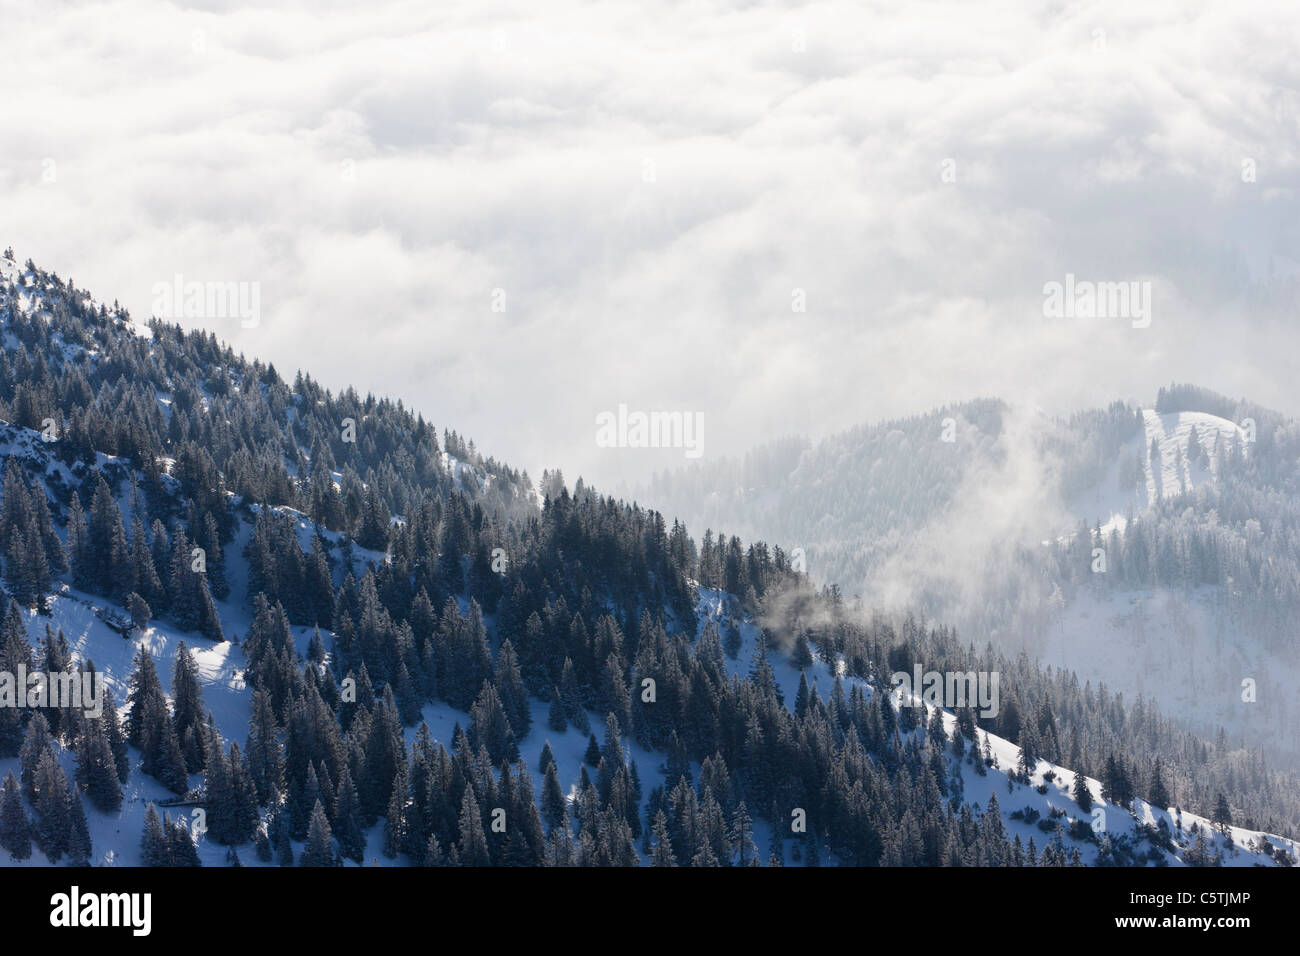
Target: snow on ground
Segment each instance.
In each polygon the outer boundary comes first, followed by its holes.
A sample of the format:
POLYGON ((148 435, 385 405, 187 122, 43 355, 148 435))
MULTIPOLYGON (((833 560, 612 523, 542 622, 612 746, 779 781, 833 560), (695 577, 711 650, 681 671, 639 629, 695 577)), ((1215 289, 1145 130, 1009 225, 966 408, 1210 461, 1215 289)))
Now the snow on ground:
MULTIPOLYGON (((191 648, 198 666, 205 703, 224 739, 244 743, 249 723, 249 697, 243 678, 243 649, 231 643, 213 645, 196 635, 181 635, 166 624, 156 624, 130 640, 120 636, 96 617, 93 608, 103 600, 68 590, 52 599, 50 618, 27 614, 29 638, 36 646, 47 626, 62 628, 76 657, 93 659, 112 688, 119 707, 124 706, 134 655, 141 646, 154 656, 164 688, 169 688, 175 656, 182 640, 191 648)), ((1013 812, 1031 809, 1046 818, 1054 808, 1091 824, 1068 795, 1074 774, 1040 761, 1029 787, 1014 782, 1008 791, 1008 770, 1017 764, 1018 747, 992 735, 988 739, 997 764, 980 777, 969 762, 963 764, 964 799, 979 814, 995 792, 1009 836, 1019 834, 1026 847, 1031 836, 1040 847, 1050 838, 1034 824, 1011 818, 1013 812), (1047 771, 1055 772, 1055 780, 1045 780, 1047 771), (1044 784, 1045 795, 1033 788, 1044 784)), ((125 788, 124 804, 116 814, 101 813, 85 802, 97 864, 138 865, 140 837, 147 805, 174 796, 138 769, 139 753, 131 751, 135 766, 125 788)), ((543 745, 551 743, 563 785, 570 790, 578 777, 588 736, 573 728, 558 734, 546 726, 547 704, 532 701, 533 729, 520 743, 520 753, 532 776, 535 795, 540 796, 543 779, 537 767, 543 745)), ((1180 849, 1192 843, 1188 832, 1195 822, 1208 831, 1208 821, 1183 812, 1181 831, 1168 812, 1137 801, 1137 817, 1100 799, 1100 784, 1089 782, 1110 835, 1132 833, 1140 820, 1149 823, 1165 818, 1180 849)), ((468 726, 468 715, 440 702, 422 708, 431 736, 449 749, 455 725, 468 726)), ((1232 866, 1265 862, 1264 856, 1245 849, 1249 843, 1263 838, 1296 854, 1295 842, 1236 828, 1232 830, 1233 851, 1224 861, 1232 866)), ((625 737, 625 751, 636 761, 645 796, 663 781, 663 754, 651 753, 625 737)), ((727 662, 729 674, 748 674, 760 637, 753 620, 739 620, 742 648, 738 658, 727 662)), ((768 656, 787 706, 792 708, 800 676, 785 654, 771 650, 768 656)), ((735 600, 714 590, 700 589, 699 615, 720 625, 730 617, 735 600)), ((824 700, 829 694, 835 677, 827 663, 817 658, 806 675, 824 700)), ((219 605, 228 634, 247 630, 248 612, 230 602, 219 605)), ((198 835, 198 852, 205 865, 224 865, 228 850, 198 835)), ((367 833, 366 863, 394 864, 381 855, 382 822, 367 833)), ((765 856, 770 832, 766 823, 755 821, 754 841, 765 856)), ((1067 847, 1078 845, 1086 863, 1094 860, 1098 851, 1093 843, 1065 840, 1067 847)), ((588 716, 598 740, 603 737, 603 716, 592 712, 588 716)), ((244 865, 259 865, 249 844, 238 851, 244 865)), ((0 774, 19 771, 16 757, 0 761, 0 774)), ((299 648, 304 648, 312 629, 294 628, 299 648)), ((61 755, 70 779, 76 767, 71 753, 61 755)), ((844 678, 847 686, 857 683, 869 697, 873 689, 857 678, 844 678)), ((24 866, 45 863, 36 849, 24 866)), ((189 818, 192 808, 175 808, 171 813, 189 818)), ((417 727, 404 730, 408 743, 415 739, 417 727)), ((786 863, 791 863, 792 842, 786 841, 786 863)), ((201 785, 201 775, 193 775, 191 786, 201 785)), ((1171 863, 1180 864, 1178 856, 1165 854, 1171 863)), ((950 733, 956 719, 946 715, 950 733)), ((1215 837, 1217 845, 1228 846, 1223 837, 1215 837)), ((322 631, 328 648, 331 636, 322 631)))
MULTIPOLYGON (((1075 778, 1074 772, 1040 759, 1028 786, 1013 781, 1008 792, 1009 775, 1018 765, 1020 749, 1013 742, 979 731, 981 741, 987 738, 996 760, 985 776, 978 775, 968 760, 961 765, 964 801, 978 814, 988 805, 989 797, 996 792, 1009 840, 1018 834, 1025 848, 1032 836, 1040 850, 1052 837, 1033 824, 1011 818, 1013 812, 1032 809, 1043 819, 1056 810, 1065 812, 1064 825, 1068 828, 1071 819, 1079 819, 1091 826, 1094 816, 1081 812, 1070 794, 1075 778), (1046 785, 1046 794, 1036 792, 1039 785, 1046 785), (1054 780, 1046 780, 1047 773, 1054 773, 1054 780)), ((1228 851, 1229 841, 1222 835, 1214 836, 1209 820, 1183 810, 1180 817, 1169 812, 1174 808, 1154 808, 1141 799, 1135 801, 1135 815, 1101 798, 1101 782, 1088 778, 1095 807, 1101 807, 1106 832, 1112 836, 1132 834, 1142 822, 1153 826, 1164 818, 1180 852, 1196 843, 1190 832, 1194 824, 1205 833, 1210 849, 1225 848, 1225 866, 1275 865, 1262 854, 1247 849, 1251 843, 1265 840, 1296 855, 1300 847, 1295 841, 1234 826, 1231 830, 1231 845, 1236 851, 1228 851)), ((772 652, 768 656, 788 708, 793 706, 800 675, 786 655, 772 652)), ((730 674, 747 675, 757 647, 758 628, 748 619, 740 624, 743 650, 736 661, 727 661, 730 674)), ((835 673, 814 650, 814 664, 805 674, 810 686, 815 685, 821 699, 828 699, 835 677, 835 673)), ((700 612, 718 621, 725 620, 729 598, 722 593, 700 588, 700 612)), ((1079 847, 1084 863, 1094 863, 1098 854, 1097 844, 1065 840, 1066 849, 1079 847)), ((869 699, 874 689, 860 678, 842 677, 846 694, 856 684, 869 699)), ((950 736, 955 731, 955 715, 945 712, 945 725, 950 736)), ((1170 865, 1183 865, 1181 857, 1161 851, 1170 865)))
POLYGON ((1156 703, 1164 715, 1180 720, 1195 732, 1211 738, 1222 726, 1234 743, 1243 735, 1249 739, 1266 740, 1280 751, 1300 756, 1300 655, 1294 647, 1283 651, 1269 651, 1245 632, 1225 604, 1223 588, 1201 587, 1189 592, 1155 589, 1109 592, 1083 588, 1050 625, 1040 652, 1045 663, 1075 671, 1081 681, 1104 682, 1111 691, 1121 691, 1130 702, 1140 694, 1156 703), (1243 681, 1254 680, 1255 701, 1243 701, 1243 681))
POLYGON ((1230 439, 1237 438, 1245 448, 1245 432, 1235 423, 1208 413, 1182 412, 1159 415, 1154 410, 1144 410, 1144 447, 1149 449, 1153 440, 1158 443, 1160 455, 1158 472, 1148 453, 1141 456, 1145 465, 1148 503, 1154 505, 1159 498, 1172 498, 1214 479, 1213 464, 1216 449, 1221 455, 1230 439), (1206 457, 1201 462, 1190 460, 1188 452, 1190 437, 1194 431, 1206 457))
MULTIPOLYGON (((1213 736, 1222 726, 1234 742, 1242 739, 1264 742, 1300 763, 1300 649, 1269 650, 1245 630, 1225 602, 1231 597, 1224 588, 1203 587, 1192 590, 1140 589, 1116 592, 1083 587, 1053 621, 1040 652, 1045 663, 1074 670, 1081 679, 1104 684, 1131 700, 1140 694, 1155 701, 1165 715, 1174 717, 1202 735, 1213 736), (1242 701, 1244 679, 1255 680, 1255 702, 1242 701)), ((1157 500, 1187 492, 1216 480, 1217 460, 1231 441, 1249 454, 1246 432, 1237 424, 1209 413, 1183 412, 1160 415, 1149 409, 1143 411, 1144 432, 1125 445, 1098 486, 1075 497, 1068 508, 1074 517, 1107 530, 1125 527, 1128 515, 1138 515, 1157 500), (1135 454, 1144 467, 1144 485, 1125 488, 1120 479, 1125 461, 1131 463, 1135 454), (1198 460, 1188 454, 1192 434, 1205 454, 1198 460), (1154 440, 1160 456, 1152 461, 1149 451, 1154 440)))
MULTIPOLYGON (((50 599, 50 618, 27 612, 28 637, 37 648, 47 625, 63 631, 77 660, 91 659, 109 685, 123 718, 136 649, 143 646, 154 658, 164 690, 169 692, 176 654, 183 640, 194 656, 205 703, 224 739, 245 743, 249 719, 249 696, 242 678, 243 652, 229 642, 215 645, 196 634, 183 634, 164 624, 155 624, 128 641, 95 616, 93 608, 105 605, 103 599, 69 590, 50 599)), ((140 753, 132 748, 132 770, 124 789, 124 802, 116 814, 101 813, 83 798, 93 847, 92 863, 101 864, 140 865, 140 840, 148 803, 174 799, 176 795, 139 770, 140 753)), ((197 846, 204 865, 224 865, 227 850, 200 838, 197 846)), ((61 751, 61 763, 70 780, 76 771, 73 753, 61 751)), ((0 759, 0 775, 19 772, 18 758, 0 759)), ((48 862, 35 847, 31 859, 21 864, 5 857, 6 865, 39 865, 48 862)), ((170 811, 160 806, 159 811, 188 817, 193 808, 176 808, 170 811)), ((240 852, 241 862, 253 863, 251 845, 240 852)), ((236 611, 228 604, 219 605, 225 625, 227 613, 236 611)), ((202 784, 202 774, 190 776, 191 788, 202 784)))
MULTIPOLYGON (((337 559, 346 535, 318 525, 302 512, 285 505, 276 505, 269 509, 276 513, 287 516, 292 520, 299 545, 304 553, 310 554, 313 538, 322 538, 330 555, 337 559)), ((236 590, 236 584, 247 580, 247 564, 241 556, 251 537, 252 529, 251 523, 241 522, 233 543, 224 547, 227 563, 227 576, 236 590), (237 556, 243 566, 236 566, 231 560, 237 556)), ((369 565, 379 567, 388 561, 388 554, 384 551, 364 548, 352 540, 353 563, 350 570, 359 579, 369 565)), ((264 506, 251 503, 248 508, 255 517, 264 506)), ((335 574, 337 584, 343 572, 338 570, 335 574)))
POLYGON ((1144 430, 1140 435, 1125 443, 1097 485, 1074 496, 1067 504, 1067 512, 1076 519, 1083 519, 1091 527, 1101 526, 1103 532, 1125 529, 1129 515, 1139 514, 1162 498, 1170 498, 1215 480, 1215 450, 1221 454, 1227 442, 1235 438, 1246 448, 1246 432, 1233 422, 1208 413, 1182 412, 1161 415, 1150 409, 1143 409, 1144 430), (1142 464, 1144 478, 1141 486, 1121 480, 1126 467, 1135 459, 1142 464), (1190 439, 1193 432, 1206 455, 1198 460, 1188 456, 1190 439), (1151 461, 1150 450, 1153 439, 1159 450, 1159 461, 1151 461))

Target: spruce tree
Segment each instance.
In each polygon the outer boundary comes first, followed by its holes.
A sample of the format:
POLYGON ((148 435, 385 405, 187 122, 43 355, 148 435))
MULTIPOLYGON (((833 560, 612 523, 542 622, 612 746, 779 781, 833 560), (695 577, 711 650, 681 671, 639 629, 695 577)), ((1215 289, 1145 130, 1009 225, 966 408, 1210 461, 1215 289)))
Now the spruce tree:
POLYGON ((172 684, 172 721, 176 733, 183 741, 189 732, 194 731, 193 742, 185 754, 187 772, 198 773, 204 769, 206 758, 200 732, 204 715, 204 710, 201 690, 198 680, 197 664, 183 641, 179 644, 174 665, 172 684))
POLYGON ((1225 834, 1229 833, 1232 825, 1232 816, 1229 804, 1224 794, 1221 791, 1217 796, 1212 820, 1221 830, 1225 834))
POLYGON ((306 844, 297 864, 303 867, 328 867, 334 865, 331 828, 322 805, 318 799, 311 812, 306 844))
POLYGON ((34 804, 36 799, 37 774, 43 757, 51 750, 52 739, 45 714, 38 710, 29 721, 22 745, 18 755, 20 762, 20 777, 25 797, 34 804))
POLYGON ((85 790, 95 808, 104 813, 115 813, 121 806, 123 795, 116 761, 102 720, 88 721, 86 729, 78 740, 76 780, 85 790))
POLYGON ((365 837, 362 827, 359 799, 348 768, 344 767, 340 777, 335 803, 336 834, 341 855, 359 864, 363 862, 365 847, 365 837))
POLYGON ((75 787, 69 785, 67 796, 69 826, 66 847, 70 863, 74 866, 85 866, 89 864, 93 850, 86 817, 80 794, 75 787))
POLYGON ((1086 776, 1082 771, 1076 771, 1072 794, 1080 810, 1086 813, 1090 812, 1093 804, 1092 797, 1086 776))
POLYGON ((517 657, 510 641, 505 639, 498 654, 494 682, 516 740, 521 740, 527 736, 531 728, 532 721, 528 695, 524 685, 517 657))
POLYGON ((127 742, 132 746, 143 749, 146 717, 152 705, 157 705, 160 712, 165 710, 166 704, 153 659, 142 645, 137 651, 134 663, 134 668, 130 681, 127 702, 130 709, 126 721, 127 742))
POLYGON ((586 764, 596 768, 601 760, 601 750, 594 733, 589 735, 589 741, 583 759, 586 764))
POLYGON ((541 812, 543 818, 549 827, 553 828, 558 826, 565 809, 565 800, 558 776, 556 766, 553 762, 545 770, 543 782, 541 812))
POLYGON ((1151 781, 1148 790, 1148 802, 1157 808, 1163 810, 1167 810, 1171 802, 1171 798, 1163 779, 1160 759, 1158 757, 1153 768, 1151 781))
POLYGON ((74 823, 68 782, 52 750, 46 749, 40 758, 35 776, 35 835, 37 845, 52 863, 57 863, 70 848, 70 841, 74 834, 74 823))
POLYGON ((11 773, 8 773, 0 790, 0 846, 9 853, 14 860, 20 861, 28 859, 31 855, 31 827, 24 809, 20 784, 11 773))
POLYGON ((166 837, 163 830, 162 823, 154 804, 150 802, 146 810, 141 847, 141 855, 142 865, 149 867, 168 866, 169 858, 166 837))
MULTIPOLYGON (((33 654, 27 635, 23 612, 16 602, 10 600, 0 632, 0 670, 15 675, 24 669, 30 672, 33 665, 33 654)), ((28 711, 24 708, 0 707, 0 757, 17 757, 24 740, 24 720, 28 711)))
POLYGON ((459 836, 456 849, 461 866, 481 867, 490 865, 489 850, 482 822, 480 809, 472 787, 467 787, 463 797, 459 816, 458 831, 459 836))
POLYGON ((548 711, 548 726, 558 733, 564 733, 567 729, 568 723, 564 706, 558 688, 554 688, 548 711))
POLYGON ((658 867, 676 867, 677 863, 673 850, 669 833, 666 815, 662 809, 655 814, 651 832, 652 836, 652 849, 650 859, 651 866, 658 867))
POLYGON ((163 827, 166 837, 166 849, 169 866, 180 867, 200 867, 201 863, 190 831, 182 820, 172 821, 164 816, 163 827))

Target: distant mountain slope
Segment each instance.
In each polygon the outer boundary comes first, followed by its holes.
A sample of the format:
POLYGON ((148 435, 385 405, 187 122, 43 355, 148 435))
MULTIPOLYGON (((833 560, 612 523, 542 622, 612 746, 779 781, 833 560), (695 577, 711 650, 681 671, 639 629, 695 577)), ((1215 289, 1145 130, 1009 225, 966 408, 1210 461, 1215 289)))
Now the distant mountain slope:
POLYGON ((1263 747, 1292 766, 1300 766, 1300 655, 1292 625, 1300 611, 1300 425, 1274 412, 1191 386, 1161 388, 1154 408, 1139 409, 1120 403, 1060 420, 994 403, 983 418, 956 406, 913 419, 908 431, 890 423, 843 432, 781 461, 759 452, 742 464, 716 463, 661 476, 637 495, 699 527, 740 528, 806 554, 808 574, 872 605, 915 606, 954 624, 970 640, 1029 650, 1130 695, 1146 694, 1204 734, 1227 733, 1263 747), (1255 701, 1242 701, 1244 679, 1260 690, 1255 701), (761 488, 762 496, 737 494, 736 487, 761 488), (1199 663, 1192 679, 1185 665, 1191 653, 1199 663))
POLYGON ((984 400, 938 409, 923 415, 847 430, 813 445, 802 439, 787 439, 756 448, 740 460, 721 459, 657 475, 645 486, 629 491, 630 496, 680 518, 691 527, 751 539, 759 537, 802 550, 810 573, 819 581, 836 582, 851 593, 866 571, 891 554, 902 537, 928 525, 952 507, 957 494, 972 471, 997 468, 1005 456, 1001 441, 1005 407, 998 401, 984 400))

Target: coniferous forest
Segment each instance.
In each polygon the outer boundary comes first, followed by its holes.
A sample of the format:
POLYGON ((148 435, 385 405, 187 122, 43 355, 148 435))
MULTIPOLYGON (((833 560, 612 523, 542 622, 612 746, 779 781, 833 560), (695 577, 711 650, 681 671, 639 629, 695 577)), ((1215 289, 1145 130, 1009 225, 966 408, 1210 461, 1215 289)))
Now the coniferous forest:
POLYGON ((7 939, 25 947, 153 936, 176 949, 274 941, 364 951, 461 927, 548 942, 568 931, 662 947, 719 918, 730 946, 773 945, 772 927, 812 928, 835 918, 923 949, 1000 934, 1089 946, 1093 930, 1288 931, 1287 871, 1300 867, 1300 257, 1300 4, 717 1, 660 5, 520 0, 121 0, 105 5, 10 0, 0 14, 0 531, 0 861, 7 939))
MULTIPOLYGON (((4 602, 0 671, 95 674, 94 650, 127 652, 131 665, 110 676, 103 715, 88 718, 80 708, 0 708, 0 757, 13 760, 0 791, 0 845, 13 861, 104 863, 106 853, 151 867, 228 863, 322 867, 386 861, 414 866, 1009 866, 1291 864, 1300 817, 1297 779, 1252 750, 1195 735, 1154 708, 1030 659, 971 644, 941 619, 875 610, 811 580, 781 546, 698 528, 547 470, 535 482, 394 399, 327 390, 300 370, 288 381, 275 367, 235 354, 212 335, 153 320, 143 328, 60 277, 8 255, 0 297, 0 415, 5 455, 0 531, 4 602), (891 674, 924 670, 1001 674, 1002 702, 996 713, 901 702, 891 674), (114 845, 98 845, 96 820, 124 819, 124 801, 140 803, 140 827, 114 845), (237 685, 224 684, 219 708, 199 660, 220 653, 237 685), (551 741, 577 741, 570 761, 551 741), (159 635, 174 635, 162 667, 159 635)), ((1123 557, 1126 574, 1166 573, 1138 564, 1136 536, 1123 557)))

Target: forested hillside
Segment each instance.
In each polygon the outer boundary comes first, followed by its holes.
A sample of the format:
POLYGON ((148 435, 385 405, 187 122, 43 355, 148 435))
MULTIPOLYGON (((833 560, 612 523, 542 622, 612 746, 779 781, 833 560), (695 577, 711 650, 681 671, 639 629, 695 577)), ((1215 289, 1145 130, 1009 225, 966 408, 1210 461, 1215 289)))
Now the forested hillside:
POLYGON ((661 475, 636 493, 637 499, 671 511, 711 538, 718 528, 733 529, 801 550, 809 576, 873 605, 918 608, 958 628, 968 638, 1013 653, 1022 649, 1134 696, 1150 697, 1198 732, 1247 741, 1290 767, 1300 766, 1300 656, 1292 625, 1300 613, 1300 423, 1248 401, 1235 401, 1191 385, 1161 387, 1150 409, 1119 402, 1061 419, 985 401, 955 406, 909 420, 853 429, 812 445, 789 440, 755 452, 740 462, 716 462, 661 475), (1249 681, 1253 698, 1243 701, 1243 681, 1249 681))
MULTIPOLYGON (((0 568, 6 588, 0 671, 97 672, 97 655, 116 697, 99 718, 71 709, 0 708, 0 758, 9 774, 0 793, 0 844, 13 862, 272 863, 318 866, 383 860, 428 865, 1040 864, 1292 863, 1300 817, 1295 777, 1272 769, 1260 754, 1187 734, 1156 711, 1020 657, 973 649, 948 627, 909 614, 874 614, 811 582, 784 548, 709 533, 696 544, 683 523, 547 472, 533 482, 394 400, 327 391, 301 372, 290 383, 274 368, 234 354, 209 335, 154 321, 143 327, 52 273, 0 259, 0 417, 5 423, 0 568), (1003 703, 996 714, 908 706, 889 676, 912 669, 1001 672, 1003 703)), ((882 497, 916 489, 896 528, 901 536, 960 487, 960 470, 940 448, 923 468, 931 487, 906 474, 881 473, 882 497)), ((958 411, 970 453, 995 459, 1000 406, 984 402, 958 411)), ((921 419, 873 436, 868 465, 930 426, 921 419)), ((884 505, 853 533, 886 526, 884 505)))

